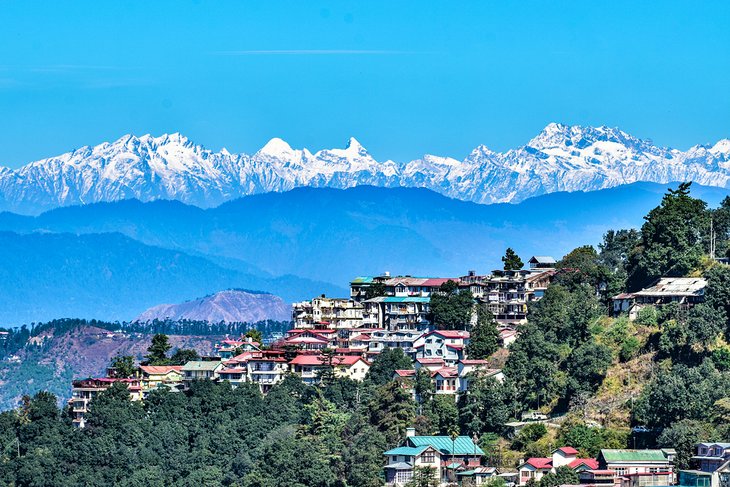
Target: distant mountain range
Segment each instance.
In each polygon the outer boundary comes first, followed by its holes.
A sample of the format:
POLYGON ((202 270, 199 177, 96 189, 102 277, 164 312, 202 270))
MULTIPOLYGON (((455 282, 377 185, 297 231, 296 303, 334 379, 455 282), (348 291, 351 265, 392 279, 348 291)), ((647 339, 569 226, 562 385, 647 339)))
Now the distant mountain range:
POLYGON ((225 322, 230 323, 253 323, 266 320, 287 321, 291 320, 291 307, 279 297, 268 293, 255 292, 240 290, 226 290, 211 295, 177 304, 164 304, 155 306, 147 310, 134 319, 139 322, 149 322, 156 319, 160 320, 171 319, 175 321, 189 320, 206 321, 213 323, 225 322))
MULTIPOLYGON (((414 275, 459 276, 471 269, 484 273, 498 267, 506 246, 513 247, 525 260, 532 255, 551 255, 558 258, 579 245, 597 244, 606 230, 641 226, 643 216, 659 203, 668 185, 639 183, 592 192, 558 193, 532 198, 517 204, 482 205, 454 200, 425 189, 358 187, 346 190, 301 188, 287 192, 249 196, 207 210, 173 201, 140 202, 133 200, 56 209, 35 217, 0 213, 0 326, 65 317, 131 320, 150 307, 163 303, 178 303, 232 288, 267 291, 282 297, 287 303, 320 295, 348 296, 347 285, 352 277, 388 271, 414 275)), ((730 193, 729 189, 692 185, 692 193, 714 206, 730 193)))
POLYGON ((571 126, 552 123, 524 146, 502 153, 492 151, 482 145, 476 148, 463 160, 430 155, 409 162, 377 161, 352 137, 344 149, 322 150, 312 154, 308 149, 296 150, 280 139, 273 139, 253 155, 209 151, 177 133, 158 137, 127 135, 114 142, 85 147, 54 157, 31 163, 16 170, 0 168, 0 209, 25 214, 36 214, 56 207, 133 199, 148 201, 160 199, 176 200, 206 209, 245 195, 285 191, 298 187, 348 188, 361 185, 426 188, 453 198, 480 203, 517 202, 539 195, 561 191, 590 191, 641 181, 664 183, 675 181, 694 181, 704 185, 726 187, 730 181, 730 140, 724 139, 710 146, 697 145, 685 152, 656 146, 651 141, 638 139, 616 128, 571 126))

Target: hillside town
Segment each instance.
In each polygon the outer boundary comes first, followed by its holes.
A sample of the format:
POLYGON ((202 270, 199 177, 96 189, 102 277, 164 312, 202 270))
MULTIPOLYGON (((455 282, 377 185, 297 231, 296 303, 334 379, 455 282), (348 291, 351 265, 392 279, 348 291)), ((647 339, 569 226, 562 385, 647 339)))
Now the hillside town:
MULTIPOLYGON (((381 275, 355 278, 350 283, 350 297, 334 298, 323 295, 292 305, 292 327, 285 335, 266 344, 247 335, 219 341, 214 356, 196 358, 181 365, 139 365, 131 376, 123 376, 112 366, 105 377, 74 380, 69 405, 75 426, 84 429, 89 406, 97 395, 119 382, 129 390, 130 401, 144 401, 153 390, 188 391, 195 382, 205 380, 228 383, 233 389, 243 384, 255 384, 263 395, 287 377, 296 377, 307 385, 319 385, 333 377, 362 382, 381 353, 398 348, 411 361, 412 368, 394 370, 392 379, 416 401, 420 400, 416 384, 419 375, 431 379, 434 395, 452 397, 454 402, 470 394, 470 381, 480 378, 504 382, 504 373, 493 358, 470 358, 471 329, 478 323, 478 309, 487 310, 496 330, 500 348, 507 350, 515 342, 528 318, 528 305, 541 299, 557 274, 573 271, 556 267, 556 260, 547 256, 532 256, 526 270, 497 270, 482 276, 471 270, 465 276, 444 278, 381 275), (468 290, 474 301, 463 329, 439 329, 433 324, 432 297, 444 294, 447 288, 468 290)), ((730 443, 698 443, 689 469, 675 469, 675 449, 601 449, 596 457, 581 457, 579 450, 570 445, 557 446, 547 457, 524 458, 511 468, 488 461, 477 437, 461 436, 456 432, 447 436, 417 435, 415 427, 407 427, 399 446, 382 452, 384 484, 391 487, 412 485, 425 474, 436 479, 432 485, 487 485, 536 486, 555 476, 554 485, 637 487, 664 487, 678 484, 687 487, 728 487, 730 483, 730 443)), ((620 293, 610 298, 610 314, 636 320, 644 308, 671 304, 687 309, 703 302, 707 282, 704 278, 661 277, 649 286, 634 293, 620 293)), ((536 411, 522 413, 522 420, 505 424, 517 434, 524 428, 536 425, 555 427, 561 420, 536 411)))

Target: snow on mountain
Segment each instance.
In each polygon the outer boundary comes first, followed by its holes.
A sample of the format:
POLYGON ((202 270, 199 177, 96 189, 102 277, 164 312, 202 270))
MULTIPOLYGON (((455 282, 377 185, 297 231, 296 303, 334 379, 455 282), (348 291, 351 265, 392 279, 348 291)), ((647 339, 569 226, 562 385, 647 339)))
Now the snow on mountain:
POLYGON ((156 137, 127 135, 114 142, 83 148, 58 156, 31 163, 16 170, 0 168, 0 209, 24 213, 38 213, 55 207, 134 198, 142 200, 173 199, 203 207, 210 207, 244 195, 287 190, 302 186, 345 188, 361 185, 388 187, 424 187, 454 198, 482 203, 517 202, 533 196, 559 191, 589 191, 640 181, 663 183, 690 180, 706 185, 727 187, 730 180, 730 140, 724 139, 711 146, 697 145, 684 152, 655 146, 651 141, 638 139, 616 128, 571 126, 551 123, 524 146, 501 153, 480 145, 463 160, 430 155, 408 162, 376 161, 356 139, 350 138, 344 149, 327 149, 312 153, 306 149, 295 149, 279 138, 272 139, 254 155, 233 154, 223 148, 219 153, 208 150, 177 133, 156 137))

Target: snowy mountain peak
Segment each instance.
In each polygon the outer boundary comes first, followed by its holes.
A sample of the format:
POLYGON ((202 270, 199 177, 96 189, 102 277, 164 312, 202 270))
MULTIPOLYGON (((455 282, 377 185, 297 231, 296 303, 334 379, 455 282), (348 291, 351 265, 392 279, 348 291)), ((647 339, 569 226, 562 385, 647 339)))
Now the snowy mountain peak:
POLYGON ((284 158, 292 155, 294 151, 289 144, 280 138, 271 138, 255 155, 264 155, 276 157, 280 158, 284 158))
POLYGON ((714 154, 723 154, 730 155, 730 139, 723 139, 719 141, 713 146, 708 150, 714 154))
POLYGON ((276 191, 286 191, 301 186, 345 188, 361 185, 389 187, 424 187, 451 197, 480 203, 517 202, 533 196, 559 191, 591 191, 639 181, 663 183, 678 181, 695 181, 704 185, 728 187, 730 183, 730 140, 722 139, 713 146, 696 146, 684 152, 655 146, 651 141, 638 139, 617 128, 573 126, 551 122, 525 146, 504 152, 496 152, 480 144, 463 160, 430 155, 408 162, 376 161, 354 137, 349 139, 345 148, 323 149, 313 154, 306 149, 296 150, 280 138, 274 138, 253 155, 209 151, 178 133, 140 136, 126 135, 113 142, 83 147, 61 155, 34 162, 15 170, 0 168, 0 209, 31 214, 62 206, 135 198, 140 200, 171 199, 203 207, 214 206, 241 196, 276 191))

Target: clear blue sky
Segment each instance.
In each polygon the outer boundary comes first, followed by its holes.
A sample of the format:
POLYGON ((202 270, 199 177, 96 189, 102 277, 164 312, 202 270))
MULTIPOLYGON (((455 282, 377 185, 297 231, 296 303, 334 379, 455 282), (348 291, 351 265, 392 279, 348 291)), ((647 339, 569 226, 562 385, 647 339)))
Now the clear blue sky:
POLYGON ((461 158, 480 142, 500 151, 525 143, 549 122, 618 126, 640 137, 684 150, 695 143, 708 143, 730 135, 730 2, 591 2, 476 1, 472 2, 304 2, 244 1, 0 2, 0 164, 12 167, 84 145, 115 139, 124 134, 179 132, 212 149, 253 152, 274 136, 282 137, 296 147, 321 148, 342 146, 352 134, 378 159, 408 160, 429 152, 461 158))

